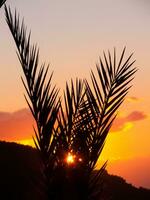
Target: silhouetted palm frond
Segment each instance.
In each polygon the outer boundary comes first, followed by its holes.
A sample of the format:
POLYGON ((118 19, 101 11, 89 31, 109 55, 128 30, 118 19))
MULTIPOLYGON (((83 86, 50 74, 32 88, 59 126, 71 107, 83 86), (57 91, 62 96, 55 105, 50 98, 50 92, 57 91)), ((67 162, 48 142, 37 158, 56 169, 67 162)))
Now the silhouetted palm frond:
POLYGON ((6 1, 7 0, 0 0, 0 9, 2 6, 6 1))
POLYGON ((19 16, 15 13, 15 17, 13 18, 10 8, 9 9, 5 6, 6 19, 11 32, 15 41, 18 50, 17 54, 21 64, 25 77, 25 79, 22 78, 22 81, 27 93, 28 97, 25 96, 25 98, 31 111, 36 123, 37 128, 34 128, 35 134, 35 138, 33 138, 37 149, 38 149, 42 156, 43 162, 44 163, 46 176, 49 182, 49 174, 55 165, 56 159, 53 159, 55 154, 55 146, 53 146, 53 143, 56 138, 54 134, 54 128, 56 121, 59 108, 59 100, 57 100, 58 90, 55 86, 53 88, 51 85, 52 74, 46 83, 49 65, 45 70, 45 65, 42 65, 38 71, 39 49, 34 45, 30 45, 30 35, 31 34, 27 35, 25 26, 23 20, 20 26, 19 16))
MULTIPOLYGON (((107 135, 116 116, 116 111, 122 103, 131 86, 130 87, 130 83, 133 79, 133 76, 136 71, 136 68, 132 68, 132 66, 135 61, 131 61, 132 53, 124 62, 123 60, 125 52, 125 47, 117 64, 116 60, 117 60, 115 49, 113 59, 109 51, 107 59, 105 52, 104 54, 104 63, 100 57, 100 65, 97 65, 97 77, 92 70, 91 72, 92 88, 89 84, 87 80, 84 81, 85 86, 82 81, 76 81, 76 92, 73 82, 71 82, 70 90, 68 84, 66 86, 66 91, 64 96, 65 106, 65 111, 62 107, 61 111, 61 115, 59 119, 59 123, 60 133, 64 138, 60 141, 64 141, 64 145, 67 151, 71 151, 78 157, 82 157, 82 162, 77 164, 81 172, 82 170, 82 175, 80 176, 78 181, 83 182, 82 188, 84 188, 84 193, 88 194, 89 199, 97 199, 99 192, 98 187, 100 188, 99 184, 106 165, 106 162, 99 171, 95 174, 93 173, 96 164, 104 146, 107 135), (76 101, 74 100, 79 99, 76 101)), ((86 199, 87 197, 83 195, 81 199, 86 199)))
POLYGON ((130 83, 137 68, 131 68, 134 62, 130 61, 132 56, 131 54, 124 62, 125 48, 117 62, 115 49, 112 57, 109 51, 107 57, 104 52, 104 62, 100 57, 100 62, 97 66, 97 75, 91 70, 91 77, 92 85, 86 79, 83 81, 77 78, 74 83, 72 79, 70 84, 66 83, 66 87, 64 93, 63 100, 58 99, 58 88, 51 86, 52 73, 47 81, 48 70, 49 66, 42 65, 38 70, 39 51, 36 45, 31 45, 30 38, 30 34, 27 34, 24 22, 20 23, 19 16, 15 11, 15 16, 13 17, 10 9, 5 6, 6 20, 15 41, 17 48, 17 52, 25 77, 22 81, 27 93, 26 100, 36 122, 35 135, 34 141, 37 148, 41 154, 45 171, 46 182, 48 190, 49 199, 58 199, 93 200, 99 199, 99 193, 101 193, 101 182, 106 163, 101 168, 97 173, 94 173, 95 166, 104 146, 107 135, 116 116, 116 111, 122 103, 130 87, 130 83), (71 166, 65 161, 68 153, 74 155, 75 163, 71 166))
MULTIPOLYGON (((64 190, 63 193, 64 199, 71 199, 73 193, 76 194, 74 198, 83 200, 88 198, 88 179, 89 181, 88 173, 89 175, 88 168, 88 151, 89 151, 87 143, 88 139, 87 139, 91 132, 89 128, 90 121, 92 120, 89 111, 88 103, 85 98, 85 89, 83 80, 76 79, 75 84, 71 79, 71 86, 66 82, 66 88, 64 94, 64 105, 62 102, 60 111, 58 115, 58 125, 56 130, 56 134, 58 134, 59 141, 58 143, 57 154, 61 163, 58 164, 65 167, 66 175, 65 184, 69 191, 64 190), (69 166, 65 160, 66 156, 68 153, 72 154, 75 158, 75 166, 69 166)), ((62 198, 60 195, 58 199, 62 198)))
MULTIPOLYGON (((131 86, 130 83, 133 79, 133 76, 137 69, 134 66, 132 69, 132 66, 135 61, 131 61, 132 53, 124 62, 123 60, 125 52, 125 47, 117 64, 116 60, 117 60, 115 49, 114 48, 114 53, 113 58, 108 51, 108 58, 104 52, 104 62, 100 57, 100 64, 97 64, 97 77, 92 70, 91 73, 91 77, 93 88, 89 85, 88 80, 85 80, 87 97, 92 106, 95 112, 92 112, 97 119, 95 131, 93 135, 91 135, 92 141, 90 144, 91 153, 89 158, 91 171, 94 169, 101 152, 104 146, 106 137, 116 116, 116 111, 122 103, 131 86)), ((99 171, 91 182, 91 187, 94 188, 96 183, 99 179, 99 171)))

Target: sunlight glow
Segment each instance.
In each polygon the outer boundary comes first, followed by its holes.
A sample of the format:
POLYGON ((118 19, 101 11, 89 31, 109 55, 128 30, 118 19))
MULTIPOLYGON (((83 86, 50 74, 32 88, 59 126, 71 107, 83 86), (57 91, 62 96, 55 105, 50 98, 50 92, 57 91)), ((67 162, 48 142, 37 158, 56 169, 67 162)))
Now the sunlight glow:
POLYGON ((131 122, 127 122, 124 126, 122 132, 126 132, 132 128, 133 127, 133 123, 131 122))
POLYGON ((75 155, 73 155, 69 152, 67 156, 66 161, 68 165, 73 164, 75 161, 75 155))
POLYGON ((16 141, 16 143, 25 145, 33 147, 35 147, 35 145, 33 139, 28 139, 24 140, 16 141))
POLYGON ((78 161, 81 162, 82 162, 82 158, 79 158, 78 161))

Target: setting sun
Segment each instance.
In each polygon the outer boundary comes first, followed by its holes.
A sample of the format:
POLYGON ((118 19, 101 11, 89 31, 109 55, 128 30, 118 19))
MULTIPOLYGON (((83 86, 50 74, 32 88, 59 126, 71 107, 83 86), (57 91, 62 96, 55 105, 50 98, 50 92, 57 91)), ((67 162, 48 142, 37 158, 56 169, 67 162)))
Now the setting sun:
POLYGON ((75 155, 73 155, 69 152, 67 156, 66 161, 68 165, 73 164, 75 161, 75 155))

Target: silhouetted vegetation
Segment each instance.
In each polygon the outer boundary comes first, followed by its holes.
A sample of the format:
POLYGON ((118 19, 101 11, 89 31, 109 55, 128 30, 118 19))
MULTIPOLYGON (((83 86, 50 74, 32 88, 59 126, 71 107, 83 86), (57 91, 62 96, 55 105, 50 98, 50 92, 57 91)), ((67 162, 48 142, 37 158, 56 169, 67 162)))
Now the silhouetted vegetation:
POLYGON ((64 93, 64 97, 59 97, 59 91, 56 86, 52 86, 52 74, 48 77, 48 72, 49 66, 42 65, 40 68, 38 67, 39 59, 39 50, 36 45, 31 45, 30 34, 27 33, 24 21, 20 22, 20 18, 16 11, 13 17, 10 8, 5 7, 6 20, 17 47, 17 54, 23 70, 24 76, 22 79, 23 84, 27 93, 26 100, 36 123, 34 130, 35 134, 34 141, 37 149, 40 153, 42 161, 42 171, 43 177, 40 182, 47 187, 47 191, 48 199, 56 199, 88 200, 99 199, 100 194, 102 194, 102 177, 106 164, 103 165, 101 169, 93 173, 98 159, 104 146, 107 135, 116 116, 116 111, 122 103, 130 87, 130 83, 137 68, 132 68, 134 61, 131 61, 132 54, 124 61, 125 47, 118 61, 114 48, 113 57, 109 51, 107 57, 104 52, 104 56, 96 66, 97 74, 91 71, 91 85, 86 79, 82 80, 77 78, 75 82, 71 79, 71 84, 66 83, 66 87, 64 93), (75 162, 70 164, 65 160, 68 154, 75 162))
MULTIPOLYGON (((20 145, 13 143, 0 142, 0 191, 1 199, 5 199, 5 200, 9 199, 16 200, 20 199, 23 200, 42 200, 47 198, 44 195, 45 191, 43 185, 41 184, 42 174, 41 169, 42 167, 37 150, 27 146, 20 145)), ((150 199, 150 190, 142 188, 136 188, 131 185, 126 183, 125 180, 117 176, 108 175, 105 171, 103 178, 104 180, 103 191, 102 195, 109 200, 141 200, 150 199)))
POLYGON ((2 6, 6 1, 7 0, 0 0, 0 9, 2 6))
POLYGON ((0 199, 25 200, 38 200, 47 199, 43 197, 45 193, 44 188, 41 184, 43 176, 42 175, 41 168, 42 166, 40 161, 39 156, 36 150, 30 147, 16 144, 17 143, 12 143, 0 142, 0 199))

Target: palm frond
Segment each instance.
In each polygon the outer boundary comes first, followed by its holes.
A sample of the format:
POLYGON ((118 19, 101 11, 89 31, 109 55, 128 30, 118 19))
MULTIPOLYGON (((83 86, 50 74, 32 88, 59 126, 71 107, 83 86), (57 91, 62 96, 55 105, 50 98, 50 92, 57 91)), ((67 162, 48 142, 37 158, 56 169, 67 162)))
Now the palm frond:
POLYGON ((125 51, 124 47, 118 63, 115 48, 112 57, 109 51, 107 56, 104 52, 103 59, 99 58, 99 63, 96 67, 97 71, 97 75, 91 70, 91 86, 86 79, 84 80, 76 79, 76 81, 71 80, 71 84, 66 83, 66 87, 64 92, 63 101, 58 98, 59 91, 56 87, 51 85, 53 73, 48 78, 48 71, 49 67, 44 64, 39 67, 39 50, 36 45, 31 45, 31 33, 27 34, 27 30, 22 19, 20 23, 20 18, 16 11, 13 18, 10 8, 5 7, 6 20, 17 47, 17 54, 25 76, 21 78, 27 94, 25 98, 36 123, 34 130, 35 136, 33 137, 36 147, 39 151, 43 160, 45 177, 47 178, 46 182, 48 189, 48 194, 50 199, 60 199, 62 194, 64 199, 70 199, 66 190, 70 190, 70 195, 74 191, 78 200, 90 200, 97 199, 99 192, 97 187, 102 187, 98 184, 106 166, 106 162, 97 173, 93 174, 96 164, 104 146, 106 138, 116 116, 116 111, 122 103, 131 86, 130 83, 133 79, 137 68, 132 67, 135 61, 131 61, 132 54, 124 61, 125 51), (65 157, 68 152, 73 153, 76 158, 76 162, 75 166, 70 168, 65 161, 65 157))
POLYGON ((51 82, 53 73, 47 81, 47 79, 49 66, 47 66, 45 70, 45 65, 42 65, 38 71, 39 55, 39 50, 36 45, 32 45, 30 41, 30 34, 31 33, 27 34, 26 29, 24 22, 20 23, 19 16, 15 11, 14 19, 13 17, 10 8, 5 7, 6 20, 12 34, 17 47, 17 54, 21 64, 24 74, 25 78, 21 78, 27 94, 25 97, 26 100, 36 123, 36 128, 34 128, 35 135, 34 140, 36 146, 42 156, 43 162, 45 166, 45 170, 48 175, 50 166, 53 168, 55 164, 56 160, 53 159, 55 152, 55 147, 51 148, 54 140, 56 139, 54 136, 54 130, 56 122, 58 112, 59 108, 59 100, 57 99, 59 90, 54 85, 53 88, 51 82))
POLYGON ((0 0, 0 9, 2 6, 6 1, 7 0, 0 0))
MULTIPOLYGON (((64 149, 66 149, 66 151, 70 151, 74 150, 76 153, 77 151, 78 150, 73 147, 74 142, 74 138, 76 138, 77 132, 77 128, 78 128, 82 125, 80 124, 79 123, 79 114, 81 118, 81 116, 79 112, 83 111, 83 107, 81 107, 84 100, 85 93, 83 89, 83 81, 76 79, 76 81, 75 85, 71 79, 71 86, 70 88, 67 82, 66 85, 66 89, 64 93, 64 104, 63 106, 61 102, 61 107, 58 118, 58 125, 60 133, 60 138, 62 134, 63 135, 63 139, 61 139, 64 144, 64 149)), ((81 120, 80 118, 80 122, 81 124, 81 120)))
MULTIPOLYGON (((86 95, 84 83, 82 80, 76 79, 75 84, 71 79, 71 86, 66 82, 66 89, 64 93, 64 105, 61 104, 61 109, 58 118, 58 128, 56 132, 59 133, 60 140, 62 144, 61 151, 59 145, 59 152, 63 153, 62 148, 64 151, 64 155, 68 152, 72 153, 76 159, 75 164, 75 168, 72 168, 71 176, 71 184, 68 179, 68 184, 73 186, 72 187, 77 196, 77 199, 81 199, 83 200, 88 198, 89 193, 89 189, 88 185, 89 181, 89 159, 91 139, 92 132, 94 131, 95 125, 92 118, 94 114, 91 116, 91 105, 90 107, 87 98, 86 100, 86 95)), ((59 157, 64 159, 62 153, 59 157)))
POLYGON ((133 79, 133 76, 137 70, 134 66, 132 69, 132 66, 135 61, 131 61, 132 54, 124 61, 123 61, 125 53, 125 48, 124 48, 120 58, 118 64, 116 62, 117 58, 116 57, 116 52, 114 48, 113 59, 109 51, 108 58, 104 52, 104 62, 100 57, 100 62, 96 65, 97 71, 97 77, 92 70, 91 73, 91 77, 93 88, 89 86, 89 83, 85 80, 86 89, 87 93, 86 94, 90 102, 91 100, 92 110, 94 106, 94 108, 97 118, 96 128, 93 136, 93 140, 91 144, 91 150, 92 148, 90 160, 91 165, 90 166, 92 171, 94 169, 101 152, 105 143, 105 140, 107 136, 113 122, 116 116, 116 111, 122 103, 131 86, 130 83, 133 79))

